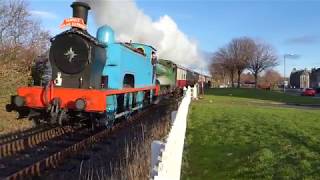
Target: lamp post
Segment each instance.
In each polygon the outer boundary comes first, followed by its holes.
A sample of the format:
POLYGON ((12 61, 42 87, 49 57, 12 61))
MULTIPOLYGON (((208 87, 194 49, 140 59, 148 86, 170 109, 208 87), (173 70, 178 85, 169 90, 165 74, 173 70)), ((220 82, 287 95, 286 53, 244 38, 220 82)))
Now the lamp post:
POLYGON ((284 55, 284 71, 283 84, 283 91, 285 94, 285 63, 286 55, 284 55))
POLYGON ((286 66, 286 58, 290 58, 294 59, 299 57, 299 55, 295 54, 284 54, 284 59, 283 57, 284 63, 284 67, 283 71, 284 69, 283 73, 284 71, 283 84, 283 92, 287 91, 285 89, 285 82, 286 78, 285 80, 286 66))

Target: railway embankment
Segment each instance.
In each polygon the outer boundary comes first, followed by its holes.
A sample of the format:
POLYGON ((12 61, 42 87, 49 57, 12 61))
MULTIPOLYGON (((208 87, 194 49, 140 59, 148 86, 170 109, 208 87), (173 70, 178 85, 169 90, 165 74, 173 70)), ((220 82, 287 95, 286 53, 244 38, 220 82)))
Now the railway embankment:
POLYGON ((150 143, 157 139, 163 139, 169 132, 171 120, 171 112, 177 108, 177 101, 172 99, 168 99, 163 101, 155 108, 139 119, 129 127, 123 128, 115 134, 105 139, 98 143, 93 144, 86 150, 70 158, 57 168, 49 171, 40 177, 44 179, 126 179, 150 179, 151 148, 150 143))
POLYGON ((0 63, 0 85, 1 83, 0 90, 0 136, 5 134, 23 131, 32 127, 32 122, 24 120, 18 121, 16 113, 12 113, 6 112, 6 104, 10 103, 10 96, 16 94, 16 89, 21 86, 27 85, 30 77, 30 72, 23 71, 22 64, 15 61, 11 63, 0 63))

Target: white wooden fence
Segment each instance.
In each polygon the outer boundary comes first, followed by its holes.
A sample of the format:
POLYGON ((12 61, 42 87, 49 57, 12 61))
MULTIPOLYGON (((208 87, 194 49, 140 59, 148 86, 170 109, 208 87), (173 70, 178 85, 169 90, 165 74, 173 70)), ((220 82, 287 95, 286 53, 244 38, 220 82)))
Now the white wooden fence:
POLYGON ((190 101, 191 103, 191 96, 193 99, 197 99, 197 87, 193 88, 189 87, 186 91, 183 99, 177 111, 172 112, 172 116, 173 124, 170 131, 165 143, 160 141, 154 141, 151 146, 152 151, 151 168, 151 179, 158 180, 180 180, 181 166, 183 151, 185 135, 187 122, 187 117, 190 101))

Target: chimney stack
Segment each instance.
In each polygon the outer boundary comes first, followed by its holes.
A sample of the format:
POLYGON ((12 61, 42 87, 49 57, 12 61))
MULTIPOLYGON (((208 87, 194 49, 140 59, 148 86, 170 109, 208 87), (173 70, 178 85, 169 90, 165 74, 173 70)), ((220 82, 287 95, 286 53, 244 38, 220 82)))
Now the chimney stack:
POLYGON ((85 24, 87 24, 88 10, 90 10, 90 6, 86 3, 82 2, 73 2, 71 6, 73 9, 73 17, 82 18, 85 24))

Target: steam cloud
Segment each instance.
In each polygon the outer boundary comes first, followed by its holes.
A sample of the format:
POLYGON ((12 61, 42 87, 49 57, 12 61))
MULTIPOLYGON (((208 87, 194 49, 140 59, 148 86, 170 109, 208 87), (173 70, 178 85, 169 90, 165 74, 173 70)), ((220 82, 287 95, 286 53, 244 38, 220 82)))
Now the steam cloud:
POLYGON ((167 15, 162 16, 158 21, 152 21, 152 19, 137 7, 136 3, 132 0, 120 1, 94 0, 84 0, 84 2, 88 3, 91 7, 95 16, 95 20, 98 26, 104 25, 106 24, 112 27, 115 31, 117 40, 122 41, 131 41, 149 44, 155 47, 158 51, 159 58, 168 59, 178 64, 194 69, 199 69, 206 64, 200 52, 196 43, 191 41, 178 27, 174 20, 167 15))

